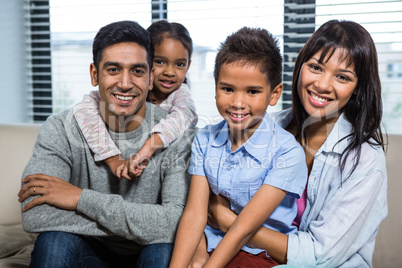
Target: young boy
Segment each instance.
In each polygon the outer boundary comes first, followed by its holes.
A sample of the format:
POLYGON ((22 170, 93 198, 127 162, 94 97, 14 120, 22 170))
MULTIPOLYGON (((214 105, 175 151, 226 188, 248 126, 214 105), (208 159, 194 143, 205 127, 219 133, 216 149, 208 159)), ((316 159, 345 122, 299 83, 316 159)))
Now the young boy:
POLYGON ((296 215, 296 198, 300 197, 306 184, 307 172, 303 150, 291 134, 278 126, 266 113, 268 106, 276 105, 282 91, 282 60, 277 42, 272 35, 263 29, 251 29, 245 27, 228 37, 221 47, 215 61, 216 104, 219 112, 225 120, 216 125, 210 125, 199 131, 194 140, 192 148, 192 156, 189 171, 192 177, 189 195, 186 207, 179 224, 174 250, 170 267, 188 267, 189 263, 199 262, 207 267, 234 267, 245 258, 252 258, 253 262, 247 261, 247 267, 271 267, 278 263, 267 256, 264 250, 245 246, 248 241, 262 225, 286 234, 297 231, 292 222, 296 215), (226 234, 207 225, 208 203, 211 190, 213 195, 222 195, 229 200, 231 208, 238 216, 226 234), (196 251, 205 250, 206 241, 209 254, 204 254, 202 258, 193 258, 196 251))

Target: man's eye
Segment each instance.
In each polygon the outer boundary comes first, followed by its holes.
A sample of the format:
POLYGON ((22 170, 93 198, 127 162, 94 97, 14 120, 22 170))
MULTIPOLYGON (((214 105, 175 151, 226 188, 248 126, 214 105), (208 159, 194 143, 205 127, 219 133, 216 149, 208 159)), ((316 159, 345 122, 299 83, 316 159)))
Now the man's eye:
POLYGON ((118 70, 118 69, 114 67, 111 67, 106 70, 109 72, 117 72, 118 70))
POLYGON ((135 69, 134 72, 136 74, 144 74, 145 72, 141 69, 135 69))
POLYGON ((234 90, 231 88, 225 87, 221 89, 224 91, 227 92, 231 92, 234 90))

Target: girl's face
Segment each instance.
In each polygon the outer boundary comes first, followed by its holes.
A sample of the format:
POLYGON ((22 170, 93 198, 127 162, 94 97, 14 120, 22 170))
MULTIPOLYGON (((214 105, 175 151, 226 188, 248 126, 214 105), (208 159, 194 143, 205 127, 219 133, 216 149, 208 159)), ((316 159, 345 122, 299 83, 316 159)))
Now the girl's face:
POLYGON ((189 54, 187 50, 180 41, 173 39, 169 38, 165 38, 160 44, 154 47, 155 52, 153 61, 155 78, 153 85, 154 86, 153 90, 158 94, 167 95, 171 93, 180 87, 184 80, 187 72, 189 68, 190 64, 189 54))
POLYGON ((334 116, 338 117, 340 111, 348 102, 355 90, 358 79, 353 65, 347 67, 347 61, 342 59, 342 49, 336 49, 331 58, 326 57, 323 62, 319 62, 321 51, 317 52, 313 57, 304 63, 300 71, 298 83, 298 94, 306 112, 311 116, 319 118, 334 116))

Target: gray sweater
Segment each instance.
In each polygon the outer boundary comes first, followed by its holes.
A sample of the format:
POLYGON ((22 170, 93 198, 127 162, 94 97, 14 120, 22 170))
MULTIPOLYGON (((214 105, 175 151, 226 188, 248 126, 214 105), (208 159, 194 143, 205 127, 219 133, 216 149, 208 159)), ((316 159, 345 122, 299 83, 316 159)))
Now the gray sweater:
MULTIPOLYGON (((50 117, 41 128, 34 150, 33 155, 24 171, 23 176, 40 173, 61 178, 83 189, 76 211, 69 211, 45 204, 33 208, 22 214, 23 224, 24 229, 29 232, 61 231, 97 237, 112 250, 121 254, 132 253, 144 245, 159 243, 173 243, 177 226, 185 205, 190 178, 187 171, 191 150, 191 144, 195 132, 192 128, 167 148, 156 152, 151 159, 147 167, 137 181, 123 179, 122 181, 115 177, 103 162, 95 162, 93 154, 86 143, 84 137, 75 120, 71 109, 50 117)), ((113 139, 126 159, 138 151, 142 146, 149 136, 149 132, 158 121, 166 116, 166 112, 157 106, 147 103, 145 119, 139 128, 129 133, 110 133, 113 139)), ((24 205, 33 198, 28 198, 22 205, 24 205)))

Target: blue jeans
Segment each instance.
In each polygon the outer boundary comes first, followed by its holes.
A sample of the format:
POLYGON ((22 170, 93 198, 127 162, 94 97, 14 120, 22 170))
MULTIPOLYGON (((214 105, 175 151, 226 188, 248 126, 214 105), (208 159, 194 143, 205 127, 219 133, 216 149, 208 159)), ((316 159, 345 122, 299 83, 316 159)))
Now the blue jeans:
POLYGON ((62 232, 46 232, 39 235, 35 243, 34 249, 31 254, 31 260, 30 267, 50 268, 69 267, 124 267, 155 268, 168 267, 173 249, 173 244, 154 244, 146 246, 138 253, 130 255, 122 255, 114 254, 99 241, 90 237, 83 237, 78 235, 62 232))

